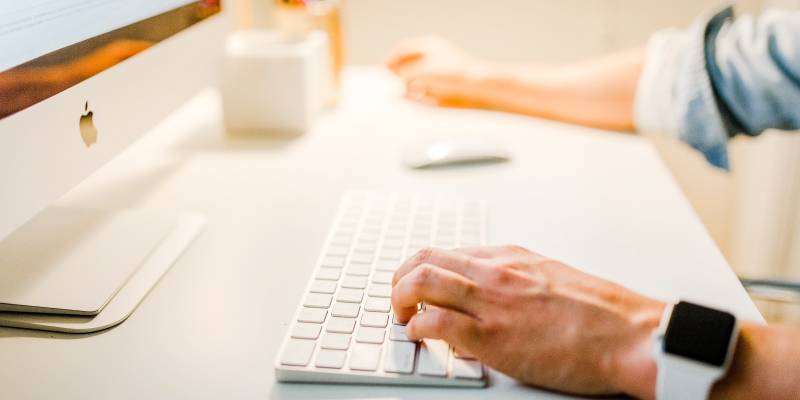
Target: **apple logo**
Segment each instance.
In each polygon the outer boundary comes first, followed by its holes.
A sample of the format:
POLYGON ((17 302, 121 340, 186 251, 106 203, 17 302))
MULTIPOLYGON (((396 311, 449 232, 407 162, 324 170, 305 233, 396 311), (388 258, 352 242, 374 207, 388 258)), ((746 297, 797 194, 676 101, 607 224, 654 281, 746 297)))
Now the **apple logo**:
POLYGON ((97 139, 97 131, 93 123, 93 112, 88 110, 88 102, 87 100, 85 107, 86 114, 82 115, 80 119, 80 130, 83 140, 87 147, 94 143, 96 143, 97 139))

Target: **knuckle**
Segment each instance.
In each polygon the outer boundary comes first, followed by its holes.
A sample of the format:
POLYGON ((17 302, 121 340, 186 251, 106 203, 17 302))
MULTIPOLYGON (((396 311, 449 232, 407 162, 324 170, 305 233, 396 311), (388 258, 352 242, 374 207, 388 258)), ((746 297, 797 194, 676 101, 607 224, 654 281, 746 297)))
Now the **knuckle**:
POLYGON ((434 254, 436 250, 436 249, 431 247, 427 247, 418 251, 415 256, 415 260, 416 260, 418 264, 420 264, 424 263, 431 258, 434 254))
POLYGON ((412 282, 414 287, 419 288, 426 286, 432 277, 434 273, 434 269, 432 265, 428 264, 421 264, 415 269, 414 274, 414 278, 412 282))
POLYGON ((478 293, 480 289, 480 287, 475 282, 471 281, 467 281, 462 287, 464 297, 467 298, 477 298, 479 297, 478 293))
POLYGON ((506 245, 502 246, 503 250, 508 252, 511 253, 527 253, 531 252, 527 249, 517 245, 506 245))
POLYGON ((495 266, 491 270, 490 275, 492 279, 495 284, 505 284, 511 282, 515 278, 517 269, 514 264, 508 263, 503 263, 495 266))
POLYGON ((431 315, 430 322, 430 326, 432 331, 437 333, 440 337, 441 333, 451 324, 448 321, 449 319, 447 314, 443 312, 438 312, 431 315))
POLYGON ((475 326, 475 330, 477 335, 484 337, 492 337, 496 335, 501 329, 499 325, 494 318, 484 318, 475 326))

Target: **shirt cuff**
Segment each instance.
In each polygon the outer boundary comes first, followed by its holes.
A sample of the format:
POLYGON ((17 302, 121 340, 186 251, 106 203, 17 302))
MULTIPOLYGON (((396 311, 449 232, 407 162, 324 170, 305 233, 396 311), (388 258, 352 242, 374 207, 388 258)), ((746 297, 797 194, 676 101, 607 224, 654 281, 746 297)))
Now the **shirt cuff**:
POLYGON ((673 90, 679 57, 687 39, 685 31, 675 28, 669 28, 653 33, 649 39, 647 44, 643 69, 638 82, 634 100, 633 111, 636 132, 649 134, 662 135, 679 138, 679 133, 672 115, 673 97, 673 90))

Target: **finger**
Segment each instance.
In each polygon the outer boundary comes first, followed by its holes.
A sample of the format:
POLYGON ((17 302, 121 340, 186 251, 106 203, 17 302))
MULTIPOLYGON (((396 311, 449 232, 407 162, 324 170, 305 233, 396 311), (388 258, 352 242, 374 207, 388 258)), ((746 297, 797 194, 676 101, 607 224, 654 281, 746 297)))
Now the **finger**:
POLYGON ((402 75, 402 70, 406 67, 414 62, 419 60, 424 57, 424 54, 420 52, 414 52, 410 53, 405 53, 387 56, 386 60, 384 62, 385 66, 390 70, 398 75, 402 75))
POLYGON ((392 290, 391 301, 398 322, 406 322, 417 313, 417 306, 420 302, 453 309, 469 314, 475 311, 473 294, 476 286, 474 282, 457 273, 429 264, 421 264, 397 283, 392 290))
POLYGON ((480 336, 477 319, 469 315, 453 310, 445 308, 436 308, 432 307, 428 311, 417 314, 412 318, 406 326, 405 333, 408 338, 415 341, 425 338, 436 339, 440 339, 456 346, 468 349, 474 349, 480 342, 480 336))
POLYGON ((409 38, 401 41, 394 46, 387 54, 384 58, 384 63, 389 69, 393 70, 402 63, 412 58, 417 58, 423 55, 425 48, 423 38, 409 38))
POLYGON ((406 97, 411 100, 418 101, 424 99, 427 95, 427 88, 425 84, 422 80, 411 80, 407 81, 406 90, 406 97))
POLYGON ((460 253, 466 254, 474 258, 487 259, 503 257, 522 254, 544 257, 539 254, 518 246, 512 245, 505 245, 503 246, 487 246, 471 247, 454 249, 453 251, 456 251, 460 253))
POLYGON ((401 265, 395 273, 393 280, 393 286, 404 276, 412 271, 418 266, 422 264, 432 264, 470 278, 475 276, 473 269, 477 268, 476 267, 471 256, 465 254, 447 250, 432 248, 426 248, 417 252, 410 258, 401 264, 401 265))
POLYGON ((495 258, 498 254, 494 247, 484 246, 472 246, 470 247, 461 247, 452 250, 454 251, 465 254, 471 257, 478 258, 495 258))
POLYGON ((433 87, 424 79, 408 79, 406 93, 405 97, 411 100, 430 106, 442 106, 443 99, 430 89, 433 87))

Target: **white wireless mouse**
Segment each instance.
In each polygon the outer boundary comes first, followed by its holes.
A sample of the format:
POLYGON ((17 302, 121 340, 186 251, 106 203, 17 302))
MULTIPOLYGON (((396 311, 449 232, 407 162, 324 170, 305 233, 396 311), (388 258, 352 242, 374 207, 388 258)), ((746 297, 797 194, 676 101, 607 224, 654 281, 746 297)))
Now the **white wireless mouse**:
POLYGON ((414 169, 432 167, 509 161, 510 156, 504 148, 494 142, 479 137, 456 135, 447 135, 411 146, 401 153, 401 160, 407 166, 414 169))

